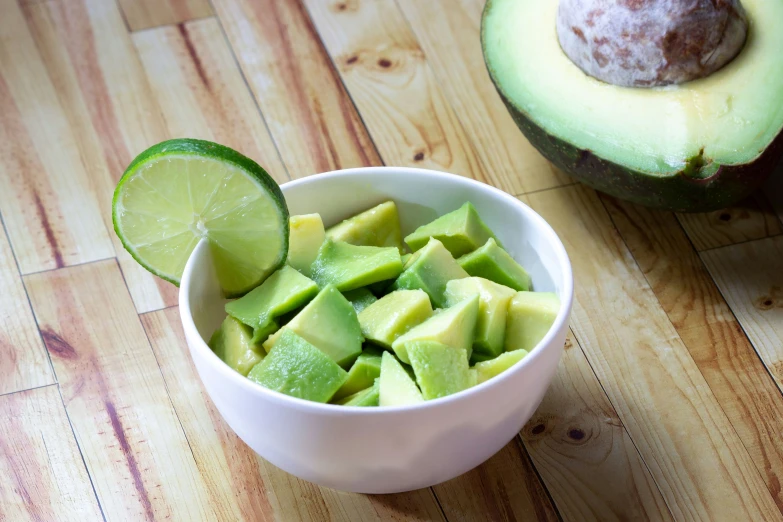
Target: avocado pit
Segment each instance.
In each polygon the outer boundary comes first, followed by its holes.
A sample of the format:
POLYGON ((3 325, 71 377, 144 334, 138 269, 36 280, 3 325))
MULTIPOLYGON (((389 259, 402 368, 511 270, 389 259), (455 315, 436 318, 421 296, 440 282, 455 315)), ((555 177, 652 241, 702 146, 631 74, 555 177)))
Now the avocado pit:
POLYGON ((745 11, 738 0, 560 0, 556 23, 558 39, 563 52, 586 74, 610 84, 629 87, 648 87, 682 83, 706 77, 730 62, 742 49, 747 37, 748 23, 745 11))

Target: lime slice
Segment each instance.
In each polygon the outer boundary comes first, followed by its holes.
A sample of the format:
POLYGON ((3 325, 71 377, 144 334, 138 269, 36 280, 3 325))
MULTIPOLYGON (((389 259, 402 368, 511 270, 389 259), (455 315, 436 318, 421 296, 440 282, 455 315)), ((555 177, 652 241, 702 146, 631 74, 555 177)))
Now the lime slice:
POLYGON ((115 231, 125 247, 138 262, 153 274, 178 285, 188 258, 200 239, 205 238, 209 241, 220 284, 229 297, 240 295, 257 286, 284 263, 287 255, 289 235, 289 214, 283 195, 275 181, 254 161, 229 148, 211 142, 191 139, 177 139, 159 143, 137 156, 129 166, 116 187, 113 200, 113 220, 115 231))

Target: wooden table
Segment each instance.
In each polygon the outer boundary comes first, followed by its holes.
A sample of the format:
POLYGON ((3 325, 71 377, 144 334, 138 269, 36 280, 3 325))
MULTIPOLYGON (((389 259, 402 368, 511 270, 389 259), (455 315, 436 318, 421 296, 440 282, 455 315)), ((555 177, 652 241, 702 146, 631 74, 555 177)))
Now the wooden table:
POLYGON ((741 206, 707 214, 683 215, 653 211, 602 196, 556 171, 530 147, 507 115, 485 72, 479 44, 480 0, 143 0, 0 0, 0 242, 0 520, 346 520, 754 520, 781 520, 783 467, 783 179, 741 206), (301 481, 256 458, 228 429, 204 393, 186 351, 176 305, 177 289, 147 274, 124 251, 110 226, 111 193, 126 164, 155 141, 184 136, 205 138, 235 147, 264 165, 279 182, 333 169, 384 164, 438 168, 485 181, 521 198, 550 221, 562 238, 573 261, 577 287, 570 339, 557 376, 541 407, 516 439, 482 466, 452 481, 424 490, 384 497, 342 493, 301 481))

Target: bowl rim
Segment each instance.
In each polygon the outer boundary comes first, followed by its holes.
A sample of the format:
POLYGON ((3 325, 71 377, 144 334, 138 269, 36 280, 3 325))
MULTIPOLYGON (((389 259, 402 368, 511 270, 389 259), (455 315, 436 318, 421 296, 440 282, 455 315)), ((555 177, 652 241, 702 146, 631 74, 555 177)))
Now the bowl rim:
POLYGON ((495 187, 473 179, 445 172, 411 167, 377 166, 343 169, 316 174, 286 182, 279 186, 285 195, 286 189, 314 182, 353 176, 384 175, 401 172, 432 178, 451 183, 462 183, 474 190, 486 191, 521 208, 543 233, 553 248, 563 274, 561 304, 557 317, 544 338, 522 359, 500 374, 480 384, 447 396, 410 405, 377 407, 371 408, 320 403, 290 396, 264 387, 244 377, 225 364, 208 346, 196 328, 189 303, 190 285, 195 269, 194 253, 201 248, 205 248, 206 239, 201 239, 187 261, 181 280, 178 301, 179 314, 187 339, 196 339, 196 343, 188 342, 190 350, 199 352, 205 360, 225 377, 252 394, 259 395, 279 405, 313 413, 343 416, 364 415, 392 415, 404 412, 429 409, 460 401, 493 387, 508 379, 513 379, 522 369, 537 360, 561 329, 568 326, 574 295, 574 285, 571 263, 562 241, 546 220, 521 200, 495 187))

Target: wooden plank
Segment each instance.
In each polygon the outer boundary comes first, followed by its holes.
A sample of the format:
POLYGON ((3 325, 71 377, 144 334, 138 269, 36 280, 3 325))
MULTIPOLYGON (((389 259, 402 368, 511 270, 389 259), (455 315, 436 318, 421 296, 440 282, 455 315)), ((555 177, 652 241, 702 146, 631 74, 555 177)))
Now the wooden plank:
POLYGON ((564 520, 578 521, 591 520, 611 521, 640 520, 660 521, 673 519, 657 486, 575 339, 570 333, 566 343, 564 355, 554 380, 542 403, 521 433, 522 437, 533 461, 564 520))
POLYGON ((777 218, 768 201, 759 192, 737 205, 721 210, 704 213, 686 213, 678 214, 678 219, 687 232, 696 249, 700 251, 762 238, 783 234, 783 226, 777 218))
POLYGON ((437 497, 447 519, 451 522, 467 522, 497 520, 507 521, 520 520, 558 521, 557 512, 536 473, 519 439, 515 438, 500 451, 482 465, 456 478, 433 487, 437 497))
POLYGON ((46 387, 0 396, 0 520, 17 522, 51 520, 81 522, 101 519, 101 512, 64 410, 60 395, 55 385, 46 387))
POLYGON ((783 164, 782 162, 778 169, 767 181, 763 189, 762 190, 776 213, 780 222, 783 223, 783 164))
POLYGON ((783 388, 783 237, 775 237, 701 253, 702 258, 733 312, 744 329, 762 360, 779 387, 783 388))
POLYGON ((487 73, 480 44, 480 22, 485 0, 397 0, 398 5, 406 17, 447 99, 454 108, 488 173, 489 182, 511 194, 520 194, 573 182, 542 157, 518 129, 499 97, 487 73))
POLYGON ((380 164, 380 160, 358 114, 346 93, 300 1, 281 2, 274 0, 215 0, 213 4, 239 62, 264 116, 270 131, 291 177, 296 178, 323 171, 380 164))
POLYGON ((115 2, 99 0, 53 0, 44 3, 26 6, 24 12, 44 64, 54 84, 69 127, 74 133, 73 153, 83 158, 101 209, 95 224, 102 218, 111 235, 116 253, 137 309, 143 311, 161 308, 176 303, 177 292, 174 286, 153 276, 141 267, 124 249, 114 233, 111 221, 111 200, 116 183, 133 157, 151 145, 170 137, 115 2))
POLYGON ((0 35, 0 112, 3 116, 0 120, 0 203, 9 237, 23 274, 111 257, 114 253, 107 230, 102 221, 92 185, 87 172, 88 165, 79 153, 77 132, 68 125, 67 108, 58 97, 56 78, 52 79, 42 63, 41 57, 16 0, 0 0, 0 35))
POLYGON ((783 397, 727 304, 673 214, 651 210, 604 196, 603 201, 620 232, 655 294, 739 436, 779 507, 783 510, 783 494, 779 486, 783 478, 783 448, 780 444, 780 435, 783 431, 783 397))
POLYGON ((135 31, 165 25, 176 24, 195 19, 208 17, 214 14, 208 0, 118 0, 121 9, 130 30, 135 31))
POLYGON ((218 142, 239 151, 262 165, 279 184, 289 179, 260 113, 233 57, 217 20, 209 18, 171 27, 164 27, 133 34, 132 38, 141 60, 164 119, 170 136, 185 136, 218 142))
POLYGON ((570 253, 577 285, 572 320, 574 333, 613 405, 657 483, 675 519, 783 520, 749 456, 691 357, 610 220, 595 192, 579 185, 531 194, 525 198, 557 231, 570 253))
POLYGON ((0 228, 0 305, 0 384, 0 395, 21 390, 33 388, 54 383, 55 379, 43 346, 11 248, 4 231, 0 228))
POLYGON ((167 393, 164 381, 115 261, 110 260, 26 276, 25 281, 40 328, 59 380, 66 409, 104 512, 109 519, 130 520, 177 518, 183 520, 216 520, 209 494, 167 393))
POLYGON ((457 116, 444 97, 424 54, 394 0, 378 0, 371 2, 340 3, 304 0, 316 27, 385 163, 389 164, 437 169, 487 181, 487 174, 457 116))
POLYGON ((192 361, 185 341, 177 307, 142 315, 142 320, 167 383, 171 399, 181 421, 197 463, 206 482, 211 502, 220 520, 278 520, 285 521, 308 520, 400 520, 442 520, 442 516, 431 491, 427 489, 394 495, 374 496, 343 493, 317 486, 292 476, 257 457, 231 430, 210 401, 200 381, 192 361))

